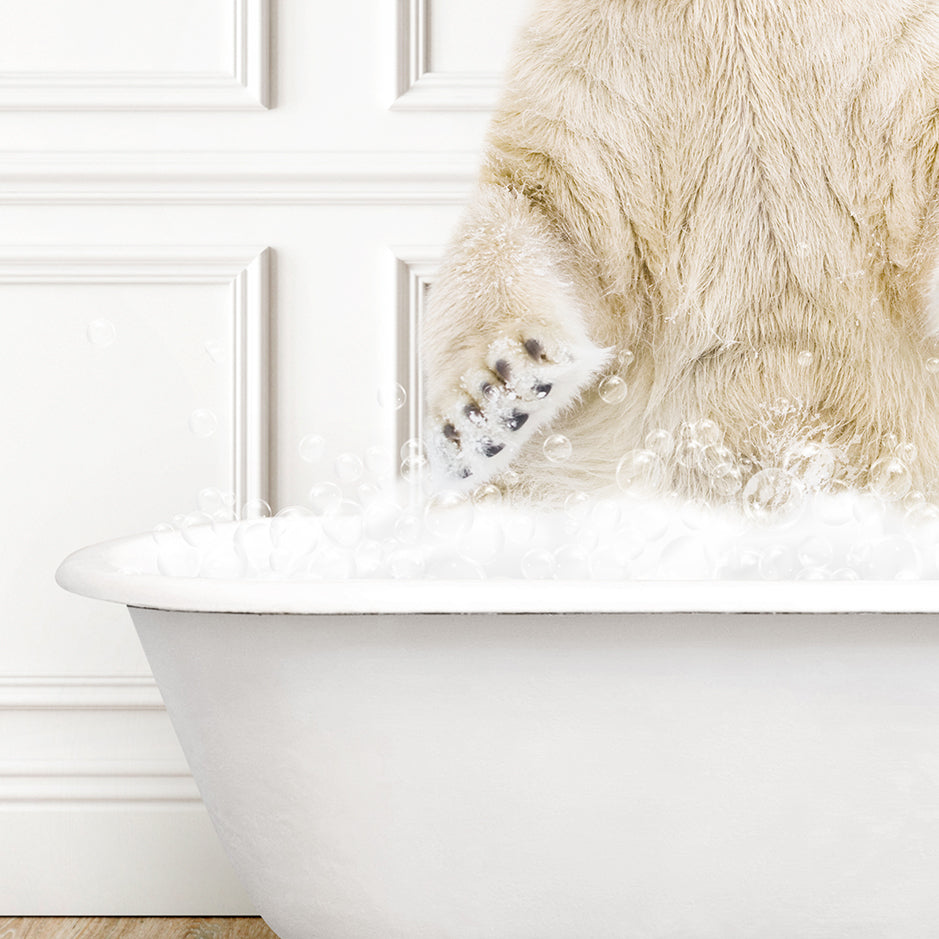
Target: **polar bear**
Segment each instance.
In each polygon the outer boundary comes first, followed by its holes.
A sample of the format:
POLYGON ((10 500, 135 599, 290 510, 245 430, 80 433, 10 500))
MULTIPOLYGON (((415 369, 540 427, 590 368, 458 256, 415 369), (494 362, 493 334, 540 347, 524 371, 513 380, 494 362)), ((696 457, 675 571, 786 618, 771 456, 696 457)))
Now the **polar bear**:
POLYGON ((504 95, 491 123, 475 193, 450 244, 431 294, 421 336, 430 460, 449 485, 470 487, 498 477, 537 499, 568 490, 609 486, 624 453, 628 470, 710 498, 731 499, 754 473, 773 466, 807 474, 817 486, 873 484, 878 473, 893 496, 925 490, 939 473, 939 363, 934 275, 939 242, 939 5, 934 0, 541 0, 516 47, 504 95), (560 457, 542 451, 547 434, 561 435, 560 457))

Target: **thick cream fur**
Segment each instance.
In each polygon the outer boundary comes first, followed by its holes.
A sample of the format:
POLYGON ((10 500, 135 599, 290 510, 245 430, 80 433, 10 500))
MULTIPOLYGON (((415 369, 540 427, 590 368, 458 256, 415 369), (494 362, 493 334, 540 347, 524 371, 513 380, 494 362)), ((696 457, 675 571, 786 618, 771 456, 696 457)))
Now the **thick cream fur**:
MULTIPOLYGON (((536 497, 565 489, 609 484, 620 455, 642 445, 647 431, 708 417, 719 425, 726 445, 750 471, 779 463, 781 446, 795 439, 818 439, 841 450, 850 482, 864 485, 871 464, 900 441, 915 444, 914 486, 924 488, 939 475, 939 378, 925 369, 939 325, 939 298, 934 275, 939 254, 939 2, 919 0, 542 0, 517 47, 504 96, 492 123, 477 189, 433 290, 422 338, 430 424, 437 429, 464 406, 497 338, 531 338, 569 350, 586 363, 540 402, 539 418, 519 431, 518 443, 491 460, 473 457, 471 483, 511 466, 536 497), (616 369, 601 350, 628 350, 636 357, 621 373, 630 388, 625 402, 610 406, 595 392, 598 379, 616 369), (574 456, 560 468, 546 462, 539 450, 544 426, 571 439, 574 456)), ((438 436, 438 451, 454 443, 438 436)))

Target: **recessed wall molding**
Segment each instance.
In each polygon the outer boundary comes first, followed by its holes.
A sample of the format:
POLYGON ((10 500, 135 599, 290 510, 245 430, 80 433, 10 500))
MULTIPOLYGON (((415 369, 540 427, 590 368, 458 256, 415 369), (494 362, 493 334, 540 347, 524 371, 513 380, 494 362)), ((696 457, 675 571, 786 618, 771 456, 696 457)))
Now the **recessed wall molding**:
POLYGON ((120 805, 128 803, 199 803, 201 799, 194 780, 184 764, 166 760, 85 760, 63 759, 42 761, 0 761, 0 805, 53 803, 60 808, 63 804, 86 803, 120 805))
POLYGON ((220 284, 229 285, 233 326, 232 433, 233 448, 230 457, 230 476, 237 506, 256 499, 269 500, 269 330, 270 310, 269 287, 269 249, 253 247, 223 247, 71 246, 0 247, 0 286, 7 284, 220 284))
POLYGON ((391 106, 393 110, 468 111, 488 111, 496 105, 503 77, 497 72, 436 72, 432 70, 430 31, 430 0, 398 0, 398 61, 397 96, 391 106))
POLYGON ((46 710, 65 711, 156 711, 164 709, 163 702, 153 677, 144 676, 0 676, 0 711, 42 711, 46 710))
POLYGON ((479 159, 475 152, 262 152, 227 153, 206 151, 66 152, 6 152, 0 155, 0 204, 198 204, 448 205, 465 203, 471 190, 479 159))
POLYGON ((423 392, 419 337, 428 287, 432 283, 444 251, 442 245, 432 246, 400 246, 393 249, 397 264, 397 351, 396 356, 397 380, 407 390, 407 407, 400 411, 396 430, 398 449, 409 439, 423 439, 423 392))
POLYGON ((234 20, 230 50, 231 71, 96 71, 72 70, 0 71, 0 110, 247 110, 268 108, 269 96, 269 0, 232 0, 234 20))

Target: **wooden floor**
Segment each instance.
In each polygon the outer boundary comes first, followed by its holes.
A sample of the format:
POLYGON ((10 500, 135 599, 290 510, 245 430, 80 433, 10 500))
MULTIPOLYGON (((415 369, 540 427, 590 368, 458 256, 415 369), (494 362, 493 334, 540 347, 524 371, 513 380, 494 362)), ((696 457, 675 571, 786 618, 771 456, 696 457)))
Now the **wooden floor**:
POLYGON ((0 917, 0 939, 278 939, 261 918, 205 918, 141 917, 90 917, 86 918, 62 917, 0 917))

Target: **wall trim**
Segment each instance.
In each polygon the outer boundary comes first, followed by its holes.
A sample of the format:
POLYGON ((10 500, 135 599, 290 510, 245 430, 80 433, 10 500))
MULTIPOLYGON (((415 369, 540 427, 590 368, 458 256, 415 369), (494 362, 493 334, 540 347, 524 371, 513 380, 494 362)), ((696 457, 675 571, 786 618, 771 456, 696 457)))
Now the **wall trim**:
POLYGON ((0 711, 29 711, 44 710, 67 711, 147 711, 164 709, 163 701, 154 679, 150 676, 0 676, 0 711))
POLYGON ((398 0, 398 59, 397 96, 391 106, 393 110, 448 111, 488 111, 495 107, 503 82, 502 76, 496 72, 436 72, 432 70, 430 31, 430 0, 398 0))
POLYGON ((228 153, 213 151, 94 151, 50 152, 7 151, 0 154, 0 204, 56 205, 67 204, 197 204, 448 205, 466 202, 479 164, 476 152, 333 152, 285 151, 228 153))
POLYGON ((248 110, 268 108, 269 92, 269 0, 233 0, 235 27, 232 33, 231 72, 173 71, 0 71, 0 110, 248 110))
POLYGON ((270 416, 269 361, 270 301, 268 248, 215 246, 68 246, 0 246, 0 284, 137 284, 160 283, 187 284, 228 284, 231 289, 231 314, 233 323, 232 442, 230 480, 238 507, 258 498, 269 502, 270 416))

